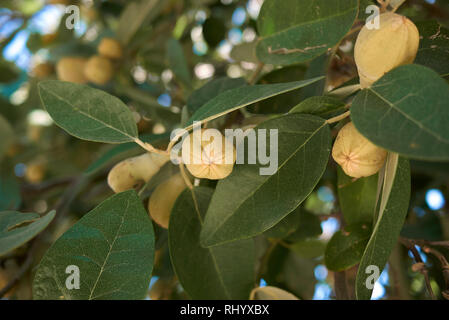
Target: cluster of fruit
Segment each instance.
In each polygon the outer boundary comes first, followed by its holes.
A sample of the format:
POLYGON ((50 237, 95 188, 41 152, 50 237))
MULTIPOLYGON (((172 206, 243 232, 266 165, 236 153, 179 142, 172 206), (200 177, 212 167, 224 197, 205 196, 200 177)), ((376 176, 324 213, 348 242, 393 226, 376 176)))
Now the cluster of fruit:
MULTIPOLYGON (((380 15, 380 29, 369 29, 367 26, 363 27, 357 38, 354 55, 360 79, 360 85, 362 89, 368 88, 386 73, 399 66, 412 63, 417 55, 420 38, 418 30, 410 20, 403 16, 391 12, 387 12, 380 15)), ((375 174, 383 167, 387 155, 387 151, 375 145, 359 133, 351 121, 340 130, 333 147, 332 154, 334 159, 342 168, 347 175, 356 178, 366 177, 375 174)))
POLYGON ((84 83, 91 82, 98 85, 103 85, 109 82, 114 75, 115 71, 114 63, 123 57, 123 50, 121 44, 116 40, 112 38, 103 38, 97 48, 98 54, 89 58, 79 57, 65 57, 59 60, 56 67, 57 76, 59 80, 83 84, 84 83))

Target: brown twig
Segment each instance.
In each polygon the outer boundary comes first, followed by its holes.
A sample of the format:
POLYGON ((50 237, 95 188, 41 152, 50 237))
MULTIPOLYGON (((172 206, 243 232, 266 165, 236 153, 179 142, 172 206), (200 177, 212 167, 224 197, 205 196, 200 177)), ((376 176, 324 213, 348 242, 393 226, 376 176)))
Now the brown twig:
MULTIPOLYGON (((406 240, 408 240, 409 239, 401 238, 400 237, 400 242, 406 246, 410 251, 413 255, 416 262, 425 265, 414 243, 406 240)), ((432 300, 436 300, 436 297, 431 286, 427 268, 423 267, 424 268, 420 268, 419 272, 424 275, 427 290, 432 300)))

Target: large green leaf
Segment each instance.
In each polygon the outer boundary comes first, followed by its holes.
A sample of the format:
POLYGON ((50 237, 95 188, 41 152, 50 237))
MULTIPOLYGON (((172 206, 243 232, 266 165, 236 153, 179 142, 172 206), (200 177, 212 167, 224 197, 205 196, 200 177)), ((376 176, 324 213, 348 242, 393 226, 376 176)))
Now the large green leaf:
POLYGON ((201 187, 192 190, 187 189, 179 196, 171 213, 169 228, 169 241, 171 257, 176 274, 186 292, 194 299, 247 299, 254 284, 255 249, 253 240, 244 240, 211 248, 204 248, 200 246, 199 236, 206 211, 213 193, 212 189, 201 187))
POLYGON ((281 1, 275 0, 266 0, 261 9, 258 20, 258 29, 261 39, 256 50, 258 58, 263 62, 278 65, 285 65, 307 61, 324 53, 338 43, 350 29, 358 15, 358 0, 285 0, 281 1), (294 52, 283 52, 286 50, 294 50, 294 52))
POLYGON ((330 130, 325 120, 311 115, 291 114, 270 120, 259 125, 256 129, 278 129, 278 164, 276 173, 272 175, 261 175, 259 170, 262 166, 249 164, 236 165, 232 174, 227 178, 219 182, 209 207, 201 234, 201 241, 204 246, 210 246, 241 239, 248 238, 266 231, 299 206, 304 199, 311 193, 321 177, 325 169, 329 158, 331 141, 330 130))
POLYGON ((0 212, 0 256, 22 245, 30 240, 46 228, 55 216, 55 211, 52 211, 42 217, 35 213, 24 213, 13 211, 0 212))
POLYGON ((284 218, 274 226, 268 230, 264 232, 264 236, 268 238, 277 238, 295 242, 303 240, 310 237, 316 237, 322 233, 321 222, 318 216, 308 212, 300 206, 284 218))
POLYGON ((442 76, 449 76, 449 30, 441 25, 436 21, 425 21, 423 22, 418 22, 417 25, 421 38, 418 53, 415 62, 416 64, 420 64, 431 68, 442 76))
MULTIPOLYGON (((298 89, 293 91, 258 102, 249 108, 247 109, 252 113, 265 114, 284 113, 288 112, 292 107, 301 101, 301 95, 300 93, 302 89, 298 89)), ((259 79, 258 84, 265 84, 282 83, 301 80, 305 78, 306 68, 302 65, 297 65, 293 66, 290 66, 278 69, 264 75, 259 79)), ((312 76, 307 78, 313 78, 312 76)))
POLYGON ((304 87, 322 79, 324 77, 319 77, 317 78, 300 81, 276 84, 259 85, 247 86, 226 91, 217 96, 205 104, 195 112, 187 124, 192 125, 194 121, 199 121, 203 122, 212 120, 238 109, 269 98, 304 87))
POLYGON ((358 225, 354 226, 350 226, 335 233, 327 245, 325 253, 325 264, 328 269, 334 271, 343 271, 359 263, 361 259, 371 234, 371 229, 366 225, 358 225))
POLYGON ((154 254, 154 233, 152 224, 136 193, 132 190, 117 194, 109 198, 83 217, 54 243, 46 253, 37 270, 33 284, 33 299, 71 299, 81 300, 104 299, 143 299, 147 293, 153 266, 154 254), (66 268, 73 265, 78 266, 80 273, 80 288, 69 290, 65 284, 67 279, 66 268))
POLYGON ((340 207, 346 224, 350 225, 362 223, 372 223, 373 217, 375 212, 377 196, 378 175, 374 175, 367 177, 357 179, 353 179, 345 174, 342 169, 338 166, 338 195, 340 207))
POLYGON ((194 91, 189 97, 187 101, 187 106, 188 110, 192 113, 196 112, 196 111, 210 100, 214 98, 220 94, 231 89, 242 87, 246 85, 246 80, 243 78, 233 78, 221 77, 208 82, 200 88, 194 91))
POLYGON ((40 97, 45 108, 55 122, 59 126, 75 137, 86 140, 110 143, 121 143, 134 141, 137 137, 138 133, 135 121, 131 111, 124 103, 117 98, 97 89, 91 88, 89 86, 54 80, 49 80, 38 83, 40 97))
POLYGON ((449 160, 449 87, 445 81, 441 79, 439 75, 430 69, 417 65, 406 65, 398 68, 388 73, 369 88, 361 91, 354 100, 351 109, 351 117, 356 128, 365 136, 374 143, 384 148, 412 158, 432 160, 449 160))
POLYGON ((396 244, 406 217, 408 210, 411 189, 410 166, 408 160, 398 157, 398 155, 390 153, 386 163, 384 180, 381 200, 379 208, 379 214, 367 246, 363 254, 359 267, 356 280, 356 293, 357 299, 370 299, 372 292, 367 286, 368 278, 372 275, 367 268, 373 266, 379 270, 379 276, 386 264, 393 248, 396 244))

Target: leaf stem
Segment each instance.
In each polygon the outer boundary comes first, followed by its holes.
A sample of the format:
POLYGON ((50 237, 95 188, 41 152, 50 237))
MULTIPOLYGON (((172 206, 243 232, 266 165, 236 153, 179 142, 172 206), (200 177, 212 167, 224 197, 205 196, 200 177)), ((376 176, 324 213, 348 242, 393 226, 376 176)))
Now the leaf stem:
POLYGON ((157 153, 163 155, 169 155, 169 151, 165 150, 161 150, 156 148, 150 144, 144 142, 138 138, 137 138, 133 141, 137 144, 149 152, 157 153))
POLYGON ((327 120, 326 121, 327 124, 331 124, 337 122, 338 122, 346 118, 350 115, 350 111, 348 111, 340 115, 327 120))

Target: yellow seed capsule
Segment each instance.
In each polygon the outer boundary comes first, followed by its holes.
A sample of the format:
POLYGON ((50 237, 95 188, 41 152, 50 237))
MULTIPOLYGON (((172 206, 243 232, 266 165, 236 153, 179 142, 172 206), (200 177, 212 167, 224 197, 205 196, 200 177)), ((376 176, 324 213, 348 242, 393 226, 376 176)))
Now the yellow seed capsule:
POLYGON ((222 179, 231 174, 236 158, 236 154, 235 149, 231 141, 227 140, 217 129, 203 129, 201 130, 194 130, 194 132, 184 139, 182 146, 182 159, 190 173, 197 178, 204 178, 213 180, 222 179))
POLYGON ((148 210, 150 215, 155 222, 164 228, 168 229, 170 215, 177 198, 182 192, 186 187, 185 181, 180 174, 176 174, 171 177, 167 180, 159 185, 157 187, 151 195, 148 206, 148 210))
POLYGON ((112 59, 118 59, 122 58, 123 54, 123 52, 121 44, 116 40, 112 38, 103 38, 100 43, 98 47, 98 52, 101 56, 112 59))
POLYGON ((67 81, 75 83, 83 84, 89 82, 85 76, 83 71, 86 65, 87 59, 78 57, 66 57, 59 60, 56 67, 57 75, 58 79, 63 81, 67 81))
POLYGON ((103 85, 110 81, 114 74, 114 69, 113 65, 109 59, 99 56, 92 56, 87 62, 84 68, 84 74, 87 79, 91 82, 98 85, 103 85))
POLYGON ((419 46, 419 32, 415 25, 408 18, 391 12, 380 14, 380 28, 371 30, 365 25, 360 32, 357 39, 354 50, 355 61, 357 66, 360 78, 360 83, 362 88, 367 88, 386 73, 399 66, 412 63, 416 57, 419 46))
POLYGON ((387 151, 375 145, 359 133, 354 126, 352 122, 350 122, 341 129, 335 141, 332 152, 333 159, 339 164, 347 175, 354 178, 358 178, 370 176, 376 174, 381 169, 385 162, 387 154, 387 151))
POLYGON ((121 192, 135 188, 149 181, 169 159, 169 157, 153 153, 145 153, 145 154, 127 159, 120 162, 112 168, 108 175, 108 184, 115 193, 121 192))

